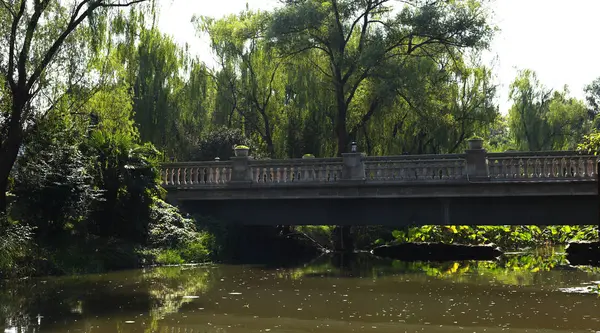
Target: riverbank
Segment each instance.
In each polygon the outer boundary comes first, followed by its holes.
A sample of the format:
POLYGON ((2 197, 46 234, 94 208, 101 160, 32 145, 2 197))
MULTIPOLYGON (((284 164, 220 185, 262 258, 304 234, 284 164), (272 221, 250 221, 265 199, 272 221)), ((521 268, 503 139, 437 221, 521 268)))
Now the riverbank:
POLYGON ((278 266, 287 266, 308 261, 322 254, 324 250, 297 233, 282 233, 282 229, 271 227, 233 227, 197 217, 193 229, 188 223, 191 219, 179 226, 171 223, 167 225, 153 225, 150 231, 152 246, 133 243, 115 238, 106 238, 90 236, 81 239, 71 238, 69 242, 35 243, 30 241, 12 248, 11 257, 5 260, 5 264, 0 266, 0 279, 12 278, 92 274, 123 270, 160 266, 207 263, 254 264, 267 263, 278 266), (184 231, 190 233, 187 242, 182 235, 184 231), (186 229, 181 231, 181 225, 187 225, 186 229))
MULTIPOLYGON (((0 269, 0 277, 7 278, 30 276, 89 274, 154 266, 189 264, 212 262, 238 264, 269 264, 275 266, 292 266, 300 262, 306 262, 333 248, 332 238, 333 226, 318 226, 286 228, 229 225, 201 217, 182 217, 175 208, 165 203, 160 203, 161 218, 150 224, 148 242, 144 244, 129 242, 113 237, 106 238, 89 235, 83 238, 69 237, 68 241, 47 243, 29 243, 13 258, 11 267, 0 269)), ((474 256, 464 257, 464 253, 456 253, 452 256, 437 257, 428 250, 415 259, 411 251, 402 250, 424 239, 434 240, 433 244, 465 244, 465 247, 452 247, 478 252, 478 247, 470 247, 493 239, 511 247, 501 249, 506 252, 525 249, 542 244, 566 244, 572 239, 593 238, 596 234, 593 227, 554 227, 542 228, 522 226, 516 227, 505 227, 426 226, 419 228, 411 228, 400 231, 377 228, 364 229, 356 228, 353 232, 353 237, 363 250, 379 249, 374 254, 382 255, 381 251, 398 248, 401 253, 383 255, 404 260, 447 260, 475 258, 474 256)), ((500 252, 495 246, 487 245, 488 254, 485 259, 496 258, 500 252)))

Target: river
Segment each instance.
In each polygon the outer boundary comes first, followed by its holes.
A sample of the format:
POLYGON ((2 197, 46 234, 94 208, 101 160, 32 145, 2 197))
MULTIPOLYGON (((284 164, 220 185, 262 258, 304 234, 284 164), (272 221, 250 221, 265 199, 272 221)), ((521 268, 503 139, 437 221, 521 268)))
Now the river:
POLYGON ((600 270, 596 268, 567 266, 562 254, 551 249, 536 253, 506 255, 498 261, 429 263, 421 262, 403 262, 365 256, 341 259, 324 256, 300 267, 282 268, 257 265, 213 265, 155 268, 117 272, 105 274, 6 281, 0 284, 0 322, 7 332, 208 332, 244 333, 249 332, 535 332, 600 332, 600 300, 599 296, 600 270))

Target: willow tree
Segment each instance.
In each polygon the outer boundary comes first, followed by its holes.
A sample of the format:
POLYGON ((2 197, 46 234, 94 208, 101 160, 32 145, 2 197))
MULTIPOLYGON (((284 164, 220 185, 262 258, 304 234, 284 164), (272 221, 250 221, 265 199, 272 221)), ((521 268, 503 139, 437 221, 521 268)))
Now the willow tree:
POLYGON ((6 195, 10 174, 16 160, 23 141, 35 127, 40 118, 52 110, 54 104, 64 95, 69 83, 64 80, 66 73, 78 73, 67 77, 84 77, 83 64, 90 52, 89 46, 95 46, 97 28, 103 28, 96 19, 114 8, 125 7, 151 0, 24 0, 0 0, 0 31, 3 41, 0 45, 0 82, 4 84, 1 104, 6 106, 0 112, 0 211, 5 211, 7 206, 6 195), (84 34, 77 37, 77 33, 84 34))
POLYGON ((429 57, 445 51, 446 47, 460 48, 485 47, 494 30, 488 24, 488 13, 481 1, 472 0, 438 1, 411 0, 403 1, 381 0, 285 0, 283 6, 275 11, 269 33, 270 40, 281 48, 284 54, 299 54, 308 50, 318 50, 327 61, 326 66, 314 65, 326 76, 334 92, 336 105, 335 126, 338 155, 346 151, 355 125, 351 121, 367 123, 379 108, 370 108, 353 111, 351 107, 356 95, 374 74, 384 72, 391 62, 408 60, 413 57, 429 57), (395 4, 405 5, 399 11, 395 4), (351 113, 360 112, 359 116, 351 113))
POLYGON ((585 105, 582 101, 570 97, 566 87, 561 91, 553 91, 545 87, 538 79, 534 71, 528 70, 522 70, 511 85, 509 97, 513 102, 508 114, 510 132, 518 149, 526 151, 533 151, 574 149, 583 138, 591 129, 591 120, 585 105))
POLYGON ((217 57, 220 65, 220 77, 215 81, 219 84, 218 89, 228 91, 221 96, 231 99, 227 104, 232 111, 243 118, 245 127, 253 135, 257 135, 266 147, 267 154, 273 158, 277 155, 275 144, 276 130, 280 128, 282 101, 285 92, 282 86, 282 68, 286 61, 286 57, 276 57, 276 53, 266 42, 264 35, 270 19, 269 13, 245 11, 238 15, 231 15, 218 20, 206 17, 198 17, 194 19, 198 32, 207 32, 211 39, 211 46, 217 57))
POLYGON ((491 82, 491 71, 476 63, 468 64, 461 61, 434 61, 430 58, 418 58, 408 62, 412 65, 402 71, 396 71, 402 74, 395 91, 391 95, 396 97, 392 106, 373 121, 380 127, 371 130, 373 136, 379 136, 380 146, 384 146, 376 153, 385 154, 394 154, 406 152, 415 154, 430 153, 454 153, 464 148, 467 138, 475 134, 482 134, 498 115, 497 107, 493 102, 496 87, 491 82), (438 69, 441 62, 443 70, 438 69))

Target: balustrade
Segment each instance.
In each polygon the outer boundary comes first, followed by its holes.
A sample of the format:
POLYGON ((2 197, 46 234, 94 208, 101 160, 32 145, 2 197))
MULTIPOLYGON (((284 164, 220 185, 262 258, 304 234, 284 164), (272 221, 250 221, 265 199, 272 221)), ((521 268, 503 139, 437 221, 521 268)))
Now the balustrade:
POLYGON ((365 161, 366 181, 413 181, 420 180, 424 181, 431 180, 443 180, 462 179, 465 173, 465 159, 460 157, 460 155, 456 155, 449 158, 427 159, 420 159, 416 156, 408 157, 410 156, 394 157, 369 158, 365 161))
POLYGON ((313 158, 311 159, 271 160, 266 160, 252 161, 251 165, 252 183, 265 184, 311 182, 335 182, 341 179, 342 175, 342 158, 319 159, 313 158))
POLYGON ((597 178, 597 156, 579 155, 575 152, 494 153, 477 155, 477 162, 470 162, 468 154, 436 155, 410 155, 382 157, 363 157, 359 159, 360 169, 345 170, 344 164, 345 158, 323 158, 276 160, 255 160, 250 158, 241 164, 233 164, 229 161, 217 162, 201 162, 167 163, 162 166, 161 171, 162 185, 168 187, 196 187, 224 185, 232 181, 232 176, 239 183, 271 185, 280 184, 315 183, 334 183, 344 179, 361 182, 360 174, 364 165, 365 182, 455 181, 474 180, 472 166, 479 174, 476 181, 517 181, 590 180, 597 178), (233 172, 234 165, 236 172, 246 170, 245 176, 235 176, 233 172), (345 172, 355 172, 351 176, 345 172))
POLYGON ((546 155, 532 155, 519 154, 515 156, 507 153, 497 154, 488 154, 489 175, 492 180, 542 180, 592 179, 596 179, 597 169, 597 157, 588 155, 576 155, 569 152, 564 152, 560 155, 556 152, 546 155))
POLYGON ((161 177, 163 186, 191 186, 214 185, 218 185, 228 183, 231 179, 232 167, 229 162, 188 162, 186 163, 173 163, 165 164, 161 170, 161 177))

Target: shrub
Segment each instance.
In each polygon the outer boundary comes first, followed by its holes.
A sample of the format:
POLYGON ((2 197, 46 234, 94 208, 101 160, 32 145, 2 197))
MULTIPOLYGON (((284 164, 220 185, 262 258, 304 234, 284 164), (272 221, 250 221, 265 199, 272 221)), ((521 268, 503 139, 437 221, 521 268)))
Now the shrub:
POLYGON ((157 254, 156 258, 156 262, 159 264, 166 265, 179 265, 184 263, 184 261, 181 256, 178 250, 174 249, 164 249, 166 250, 162 250, 157 254))
POLYGON ((198 236, 194 220, 183 217, 177 209, 177 208, 167 203, 160 199, 155 199, 155 203, 151 206, 148 240, 148 245, 152 248, 173 248, 180 247, 185 244, 193 242, 198 238, 198 236))
POLYGON ((229 160, 233 155, 233 148, 237 145, 250 145, 250 140, 246 138, 242 131, 238 129, 232 129, 224 127, 220 127, 208 132, 201 136, 198 146, 192 153, 192 159, 199 161, 214 160, 217 156, 222 160, 229 160))
POLYGON ((198 240, 184 245, 180 250, 180 252, 182 259, 189 263, 199 263, 208 261, 210 258, 210 252, 208 248, 207 243, 209 241, 210 235, 205 233, 202 233, 198 240))
POLYGON ((6 216, 0 216, 0 278, 19 274, 19 264, 23 262, 27 256, 30 248, 33 233, 31 228, 29 226, 9 221, 6 216))

